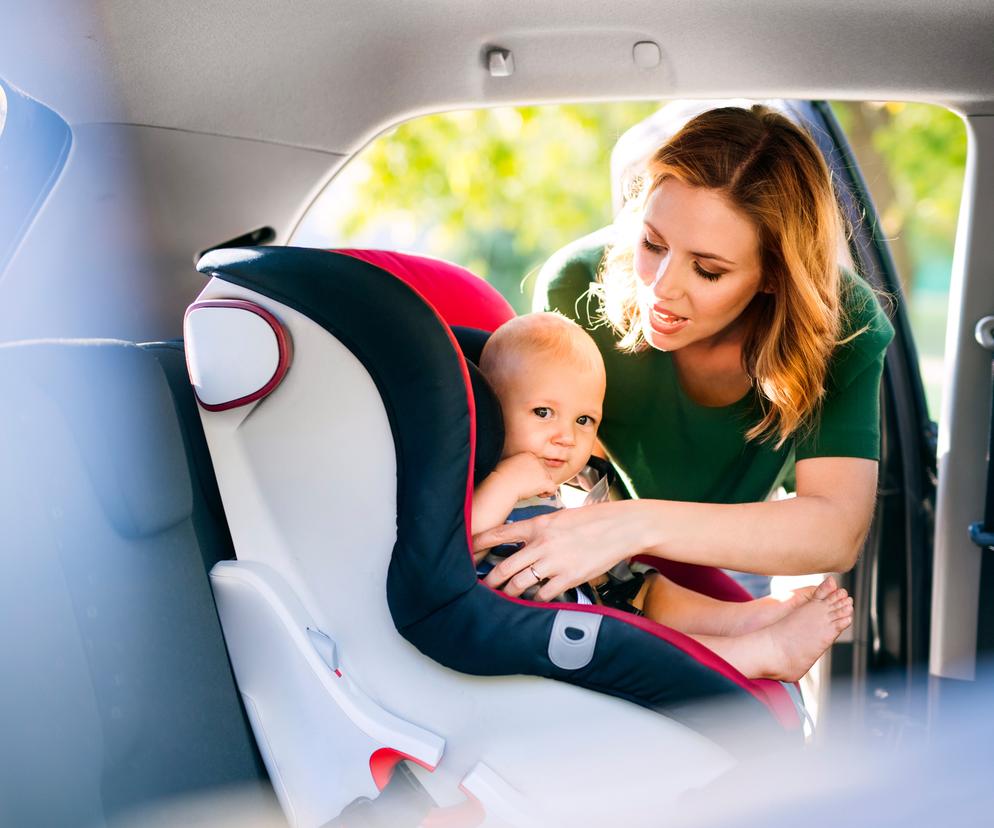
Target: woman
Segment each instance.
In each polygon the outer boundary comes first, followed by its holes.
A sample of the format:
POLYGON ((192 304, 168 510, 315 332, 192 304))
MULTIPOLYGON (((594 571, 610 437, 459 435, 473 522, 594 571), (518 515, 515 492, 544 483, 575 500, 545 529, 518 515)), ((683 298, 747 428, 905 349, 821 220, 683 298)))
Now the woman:
POLYGON ((894 331, 865 282, 837 265, 844 235, 827 168, 809 136, 778 112, 758 106, 710 110, 692 120, 653 156, 639 191, 611 229, 580 240, 556 255, 544 268, 538 290, 545 306, 575 318, 593 334, 607 365, 608 388, 600 439, 637 499, 565 511, 483 532, 474 540, 477 549, 521 541, 526 546, 494 569, 486 581, 514 596, 544 580, 536 598, 545 601, 638 553, 768 575, 844 571, 853 567, 874 510, 879 448, 879 389, 884 353, 894 331), (787 470, 795 456, 796 498, 777 501, 766 500, 787 470))

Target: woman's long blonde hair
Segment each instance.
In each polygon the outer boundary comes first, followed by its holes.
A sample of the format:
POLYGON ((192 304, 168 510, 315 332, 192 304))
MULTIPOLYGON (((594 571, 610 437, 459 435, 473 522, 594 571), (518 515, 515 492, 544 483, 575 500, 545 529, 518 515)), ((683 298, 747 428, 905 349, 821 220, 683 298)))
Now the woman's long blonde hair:
POLYGON ((758 233, 763 287, 747 310, 747 332, 743 347, 743 365, 759 393, 763 416, 746 434, 746 439, 774 440, 778 448, 794 433, 813 422, 823 396, 830 355, 839 341, 842 328, 839 257, 843 227, 827 166, 809 135, 779 112, 759 105, 746 109, 732 107, 710 110, 691 120, 652 156, 639 188, 618 218, 620 242, 609 251, 601 275, 602 314, 620 336, 619 348, 635 352, 649 347, 644 338, 632 258, 645 201, 662 180, 673 177, 688 185, 716 190, 732 207, 752 222, 758 233))

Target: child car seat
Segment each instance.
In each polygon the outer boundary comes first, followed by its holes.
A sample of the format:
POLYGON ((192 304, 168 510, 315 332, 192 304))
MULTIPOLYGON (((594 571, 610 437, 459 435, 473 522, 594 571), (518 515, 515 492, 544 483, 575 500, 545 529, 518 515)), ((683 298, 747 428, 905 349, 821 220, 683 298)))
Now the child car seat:
MULTIPOLYGON (((512 313, 498 294, 466 271, 430 260, 364 251, 338 252, 289 248, 213 250, 198 265, 213 278, 187 313, 185 332, 188 361, 238 560, 217 564, 211 578, 237 682, 280 801, 293 825, 321 825, 359 797, 376 797, 398 760, 412 760, 418 780, 441 807, 474 798, 492 825, 618 818, 618 803, 604 793, 624 789, 628 818, 655 823, 662 801, 711 780, 733 764, 731 754, 764 741, 800 741, 798 712, 780 683, 748 680, 696 641, 651 621, 602 607, 536 603, 511 598, 477 581, 469 550, 469 517, 475 455, 482 442, 490 467, 499 456, 500 436, 476 432, 482 415, 499 424, 499 406, 471 382, 476 369, 464 357, 450 325, 491 329, 512 313)), ((678 580, 735 592, 735 584, 716 571, 658 563, 678 580)))

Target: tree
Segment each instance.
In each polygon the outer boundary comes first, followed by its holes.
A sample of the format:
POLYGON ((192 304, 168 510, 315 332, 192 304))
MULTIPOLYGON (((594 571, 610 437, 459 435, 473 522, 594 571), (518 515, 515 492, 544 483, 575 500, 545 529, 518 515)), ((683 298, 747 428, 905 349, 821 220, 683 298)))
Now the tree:
MULTIPOLYGON (((507 107, 446 113, 414 119, 381 136, 355 158, 332 189, 337 203, 327 233, 335 242, 406 249, 451 259, 490 280, 521 312, 530 306, 531 278, 551 252, 611 221, 609 166, 610 151, 621 133, 659 108, 656 102, 589 105, 507 107)), ((921 284, 941 288, 947 281, 965 161, 965 131, 959 117, 942 108, 920 104, 847 102, 832 104, 852 144, 880 216, 879 232, 888 240, 908 295, 921 284)))
POLYGON ((352 164, 361 166, 352 172, 361 182, 361 195, 339 220, 341 235, 353 242, 388 244, 400 236, 406 247, 456 261, 489 280, 522 312, 530 306, 531 278, 549 255, 563 245, 611 222, 609 159, 612 146, 624 130, 659 108, 657 103, 626 103, 618 104, 527 107, 464 111, 420 118, 403 124, 371 144, 352 164), (404 237, 403 228, 415 228, 404 237))
POLYGON ((833 103, 833 108, 847 134, 880 218, 878 230, 889 243, 907 298, 912 296, 916 288, 945 290, 948 281, 966 159, 966 138, 964 125, 957 115, 940 107, 922 104, 902 103, 833 103))

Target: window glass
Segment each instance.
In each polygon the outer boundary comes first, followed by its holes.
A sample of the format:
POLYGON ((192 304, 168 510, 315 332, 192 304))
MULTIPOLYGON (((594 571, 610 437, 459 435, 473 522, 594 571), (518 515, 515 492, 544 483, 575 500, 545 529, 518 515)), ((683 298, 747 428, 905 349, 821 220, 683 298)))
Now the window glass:
POLYGON ((903 287, 931 416, 936 420, 940 409, 947 307, 955 233, 963 182, 966 153, 966 134, 963 122, 957 115, 941 107, 924 104, 888 102, 836 102, 831 105, 845 132, 856 157, 879 216, 878 233, 886 239, 903 287))
MULTIPOLYGON (((353 159, 325 189, 296 231, 292 243, 305 246, 360 246, 404 250, 448 259, 468 267, 494 284, 520 312, 528 309, 534 276, 551 252, 611 221, 619 196, 616 144, 625 131, 659 110, 660 102, 498 108, 447 113, 414 119, 380 136, 353 159)), ((919 104, 846 102, 832 104, 853 148, 880 217, 879 233, 888 241, 905 291, 932 417, 938 416, 949 278, 966 151, 965 128, 958 117, 943 108, 919 104)), ((648 149, 640 146, 636 129, 625 138, 629 155, 648 149)))
POLYGON ((612 221, 610 158, 613 145, 625 130, 660 108, 658 103, 621 103, 617 104, 499 108, 448 113, 423 117, 403 124, 372 142, 326 188, 295 234, 292 244, 307 246, 358 246, 394 249, 440 257, 461 264, 494 284, 520 312, 528 310, 534 277, 548 256, 564 245, 612 221))

